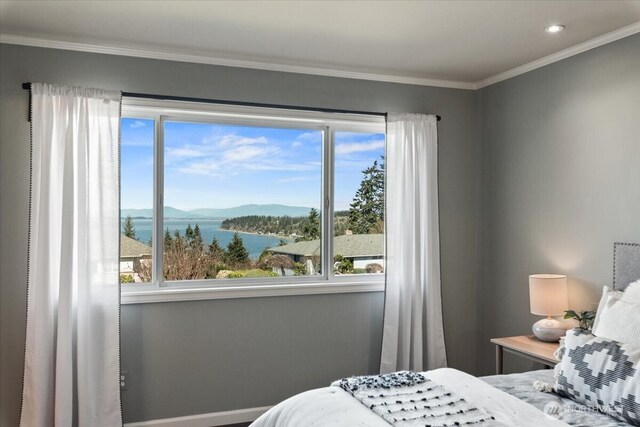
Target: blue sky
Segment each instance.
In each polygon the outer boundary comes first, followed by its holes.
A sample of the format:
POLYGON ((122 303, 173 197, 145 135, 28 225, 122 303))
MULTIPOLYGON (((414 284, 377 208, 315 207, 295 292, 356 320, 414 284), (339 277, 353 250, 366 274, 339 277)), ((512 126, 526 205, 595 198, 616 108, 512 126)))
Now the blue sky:
MULTIPOLYGON (((318 208, 321 203, 321 171, 322 135, 320 131, 310 130, 266 128, 209 124, 165 122, 165 205, 184 210, 200 208, 224 208, 253 203, 262 204, 274 203, 318 208)), ((122 208, 151 208, 153 181, 153 120, 122 119, 122 208)), ((348 209, 362 178, 362 171, 382 155, 384 150, 384 135, 337 132, 336 136, 335 163, 335 206, 337 210, 348 209)))

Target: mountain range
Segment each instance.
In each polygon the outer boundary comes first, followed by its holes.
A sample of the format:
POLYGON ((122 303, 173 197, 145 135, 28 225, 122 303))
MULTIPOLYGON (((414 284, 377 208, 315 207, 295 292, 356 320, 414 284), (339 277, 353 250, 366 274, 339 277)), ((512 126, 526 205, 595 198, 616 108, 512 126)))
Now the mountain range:
MULTIPOLYGON (((291 206, 276 204, 248 204, 235 207, 218 209, 210 208, 200 208, 187 211, 178 209, 168 206, 164 206, 164 219, 170 219, 228 218, 254 215, 273 216, 286 216, 295 217, 308 216, 310 208, 306 207, 291 206)), ((124 218, 128 216, 135 218, 152 218, 153 209, 121 209, 121 217, 124 218)))

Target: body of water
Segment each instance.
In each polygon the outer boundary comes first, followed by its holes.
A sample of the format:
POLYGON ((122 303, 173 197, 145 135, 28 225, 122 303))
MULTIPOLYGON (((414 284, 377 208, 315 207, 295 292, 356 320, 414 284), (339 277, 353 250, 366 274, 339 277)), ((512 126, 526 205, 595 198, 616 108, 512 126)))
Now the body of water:
MULTIPOLYGON (((210 244, 215 236, 218 241, 220 246, 226 248, 233 236, 234 232, 220 229, 221 219, 204 219, 192 220, 168 219, 164 221, 163 230, 169 229, 172 236, 177 229, 183 237, 188 224, 193 228, 198 224, 205 245, 210 244)), ((279 237, 242 233, 239 233, 244 245, 252 259, 257 259, 265 248, 278 246, 280 239, 279 237)), ((152 235, 153 221, 150 219, 133 219, 137 239, 144 243, 148 243, 152 235)), ((288 242, 292 242, 294 240, 288 239, 282 239, 288 242)))

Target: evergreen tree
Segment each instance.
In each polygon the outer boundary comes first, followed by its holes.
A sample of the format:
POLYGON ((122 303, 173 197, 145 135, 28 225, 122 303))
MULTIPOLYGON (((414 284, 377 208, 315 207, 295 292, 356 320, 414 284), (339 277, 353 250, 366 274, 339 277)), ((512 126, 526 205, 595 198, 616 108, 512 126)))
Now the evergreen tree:
POLYGON ((194 236, 194 231, 189 223, 185 231, 185 238, 190 242, 191 242, 194 236))
POLYGON ((234 235, 227 247, 227 251, 226 258, 228 263, 235 264, 245 264, 249 262, 249 256, 248 252, 244 246, 242 239, 238 233, 234 233, 234 235))
POLYGON ((172 249, 181 250, 185 249, 184 248, 184 240, 179 231, 180 230, 176 230, 174 233, 172 240, 172 249))
POLYGON ((128 237, 137 240, 135 229, 135 225, 134 225, 132 217, 130 215, 126 217, 125 222, 123 228, 123 234, 128 237))
POLYGON ((303 227, 302 231, 302 235, 296 239, 296 242, 301 241, 306 241, 318 239, 320 238, 320 217, 318 212, 315 208, 311 208, 309 215, 303 227))
POLYGON ((200 225, 196 224, 193 230, 193 236, 191 241, 190 244, 193 249, 198 251, 202 251, 204 248, 204 244, 199 226, 200 225))
POLYGON ((381 228, 381 224, 384 220, 384 163, 376 160, 372 166, 362 171, 363 177, 360 186, 355 195, 353 203, 350 205, 348 222, 350 230, 355 234, 367 234, 372 232, 376 232, 381 228))
POLYGON ((214 237, 211 244, 210 244, 208 248, 211 255, 214 259, 221 260, 225 258, 225 251, 219 244, 218 240, 214 237))
POLYGON ((167 249, 171 247, 172 246, 172 242, 173 240, 168 228, 166 228, 164 235, 164 247, 167 249))
POLYGON ((311 208, 307 221, 307 222, 303 228, 303 233, 309 240, 318 239, 320 238, 320 217, 318 212, 315 208, 311 208))

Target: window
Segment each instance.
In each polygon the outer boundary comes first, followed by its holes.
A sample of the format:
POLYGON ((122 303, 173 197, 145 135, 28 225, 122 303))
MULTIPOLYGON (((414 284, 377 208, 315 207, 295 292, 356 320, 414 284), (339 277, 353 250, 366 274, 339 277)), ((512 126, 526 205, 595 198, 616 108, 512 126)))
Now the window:
POLYGON ((384 269, 384 156, 385 135, 378 133, 335 132, 334 167, 335 182, 334 189, 334 231, 333 252, 334 270, 335 274, 383 273, 384 269))
POLYGON ((330 286, 335 290, 346 284, 380 283, 384 269, 383 255, 384 121, 377 117, 317 113, 153 100, 124 99, 121 140, 121 279, 125 293, 193 289, 274 289, 280 286, 330 286))
POLYGON ((151 261, 153 249, 153 209, 154 143, 154 121, 147 119, 137 119, 123 118, 121 122, 121 162, 120 166, 121 182, 121 190, 120 194, 121 206, 120 267, 120 283, 137 283, 145 281, 141 271, 149 268, 151 261))

